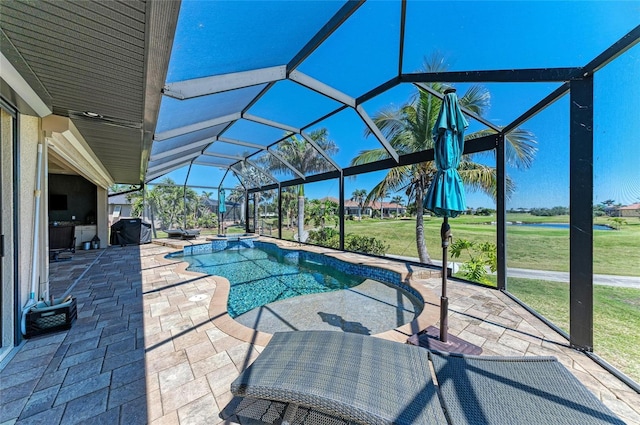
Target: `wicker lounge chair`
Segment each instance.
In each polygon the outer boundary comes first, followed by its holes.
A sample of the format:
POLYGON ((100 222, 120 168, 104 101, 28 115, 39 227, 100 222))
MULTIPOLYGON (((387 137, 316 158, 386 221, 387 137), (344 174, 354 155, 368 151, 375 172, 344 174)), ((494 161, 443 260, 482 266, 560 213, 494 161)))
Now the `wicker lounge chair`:
POLYGON ((169 238, 174 238, 178 239, 182 237, 183 231, 180 229, 166 229, 165 231, 167 234, 169 238))
POLYGON ((169 229, 165 230, 169 238, 184 239, 194 239, 200 235, 200 230, 196 229, 186 230, 179 228, 177 229, 169 229))
POLYGON ((560 363, 553 357, 517 357, 473 356, 430 352, 431 357, 444 407, 453 424, 497 424, 502 423, 532 425, 549 425, 624 424, 560 363))
POLYGON ((447 424, 430 374, 427 350, 371 337, 332 331, 277 332, 258 358, 231 385, 232 394, 245 398, 244 406, 237 398, 223 410, 222 418, 235 413, 240 423, 280 423, 274 412, 287 406, 281 413, 306 417, 305 423, 423 424, 447 424), (250 417, 251 413, 260 412, 260 406, 248 410, 247 405, 252 398, 278 402, 271 406, 264 402, 262 407, 271 407, 262 416, 250 417))
POLYGON ((200 230, 196 229, 192 229, 184 230, 186 229, 181 229, 183 233, 182 234, 182 239, 193 239, 199 236, 200 234, 200 230))
POLYGON ((463 424, 619 424, 623 423, 553 358, 524 359, 452 355, 432 353, 425 349, 360 335, 329 331, 277 332, 258 358, 230 386, 235 397, 220 413, 221 418, 243 424, 463 424), (431 375, 429 356, 433 362, 442 392, 437 389, 431 375))

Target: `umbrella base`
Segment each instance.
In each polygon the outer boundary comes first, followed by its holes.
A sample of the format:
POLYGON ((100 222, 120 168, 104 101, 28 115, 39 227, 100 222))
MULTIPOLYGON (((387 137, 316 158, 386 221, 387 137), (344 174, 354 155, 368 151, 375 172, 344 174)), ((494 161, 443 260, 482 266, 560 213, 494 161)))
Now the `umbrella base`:
POLYGON ((448 342, 442 342, 439 338, 439 334, 440 330, 436 327, 430 325, 429 327, 417 334, 412 335, 407 341, 408 344, 419 346, 431 350, 463 354, 474 355, 479 355, 483 352, 482 348, 458 337, 451 335, 449 337, 448 342))

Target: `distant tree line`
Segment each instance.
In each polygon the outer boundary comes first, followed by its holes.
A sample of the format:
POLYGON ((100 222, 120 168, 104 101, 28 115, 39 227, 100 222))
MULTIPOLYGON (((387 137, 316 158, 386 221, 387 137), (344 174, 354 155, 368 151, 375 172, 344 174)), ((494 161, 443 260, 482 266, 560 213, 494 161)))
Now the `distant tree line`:
MULTIPOLYGON (((141 190, 127 193, 126 198, 132 205, 132 215, 138 217, 143 215, 144 203, 148 207, 153 229, 158 225, 163 229, 178 227, 187 227, 214 228, 218 225, 217 206, 211 199, 214 193, 204 191, 199 195, 191 188, 184 188, 178 185, 170 178, 165 178, 158 185, 147 191, 145 196, 141 190)), ((127 188, 121 185, 110 188, 110 193, 116 193, 127 188)))
POLYGON ((569 208, 567 207, 557 206, 552 208, 534 208, 530 210, 530 214, 536 216, 550 216, 569 215, 569 208))

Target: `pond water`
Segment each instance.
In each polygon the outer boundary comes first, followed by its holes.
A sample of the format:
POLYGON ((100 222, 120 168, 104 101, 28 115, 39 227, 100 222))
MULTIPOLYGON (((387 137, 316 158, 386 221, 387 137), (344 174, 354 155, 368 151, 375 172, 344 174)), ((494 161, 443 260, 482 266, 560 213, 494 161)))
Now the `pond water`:
MULTIPOLYGON (((511 223, 510 225, 518 226, 537 227, 553 228, 564 229, 569 229, 570 227, 569 223, 511 223)), ((606 225, 593 224, 593 230, 613 230, 612 228, 606 225)))

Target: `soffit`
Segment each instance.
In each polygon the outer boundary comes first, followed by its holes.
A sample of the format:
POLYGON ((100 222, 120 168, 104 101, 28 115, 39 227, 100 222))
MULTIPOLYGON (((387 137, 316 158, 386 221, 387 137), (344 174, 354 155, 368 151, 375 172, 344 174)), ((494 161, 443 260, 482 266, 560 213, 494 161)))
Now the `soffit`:
POLYGON ((2 2, 0 15, 2 26, 2 51, 40 96, 50 103, 53 114, 71 118, 90 147, 117 183, 140 183, 148 156, 150 135, 155 127, 160 97, 160 89, 164 81, 170 48, 176 21, 180 2, 149 2, 141 0, 130 0, 125 2, 65 1, 18 1, 2 2), (99 114, 94 119, 84 116, 85 111, 99 114))

